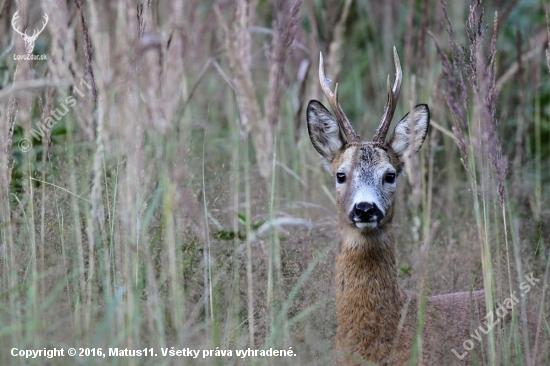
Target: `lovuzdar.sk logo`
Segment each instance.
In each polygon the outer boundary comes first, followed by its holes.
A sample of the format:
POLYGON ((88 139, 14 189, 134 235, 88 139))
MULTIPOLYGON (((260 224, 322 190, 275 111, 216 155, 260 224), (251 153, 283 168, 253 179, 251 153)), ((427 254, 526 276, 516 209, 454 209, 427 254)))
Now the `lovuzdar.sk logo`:
POLYGON ((47 55, 34 55, 33 52, 35 45, 36 40, 45 28, 47 24, 49 19, 48 15, 44 12, 42 27, 40 30, 34 28, 32 35, 27 35, 27 28, 23 32, 19 29, 21 26, 17 24, 19 17, 19 10, 12 16, 12 26, 15 31, 22 37, 25 43, 26 55, 18 55, 14 54, 14 60, 47 60, 47 55))

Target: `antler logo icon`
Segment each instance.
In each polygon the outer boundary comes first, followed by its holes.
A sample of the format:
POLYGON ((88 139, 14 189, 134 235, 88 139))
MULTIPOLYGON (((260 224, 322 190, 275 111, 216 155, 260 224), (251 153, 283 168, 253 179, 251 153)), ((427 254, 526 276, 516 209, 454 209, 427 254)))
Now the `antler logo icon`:
POLYGON ((26 28, 24 32, 19 31, 19 27, 17 24, 17 19, 19 18, 18 11, 14 15, 12 19, 12 26, 17 33, 21 35, 25 43, 26 52, 30 54, 32 53, 35 45, 35 42, 39 34, 43 31, 47 24, 49 19, 47 14, 45 13, 43 17, 44 19, 42 29, 38 30, 34 29, 32 36, 26 35, 26 28))

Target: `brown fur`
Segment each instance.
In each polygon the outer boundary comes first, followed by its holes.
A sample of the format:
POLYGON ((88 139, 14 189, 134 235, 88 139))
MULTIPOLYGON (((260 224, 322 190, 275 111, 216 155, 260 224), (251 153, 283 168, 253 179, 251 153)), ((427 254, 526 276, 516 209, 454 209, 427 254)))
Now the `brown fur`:
MULTIPOLYGON (((411 361, 413 342, 416 335, 418 323, 418 294, 403 291, 398 284, 394 242, 391 226, 387 225, 385 229, 367 235, 345 227, 340 229, 341 249, 337 256, 335 284, 338 325, 335 343, 338 365, 363 365, 362 359, 382 365, 408 365, 411 361), (402 316, 406 317, 401 328, 402 316)), ((453 348, 461 353, 463 341, 470 339, 470 330, 475 328, 485 314, 485 300, 483 290, 472 293, 464 292, 438 296, 428 297, 422 339, 422 351, 421 364, 436 365, 469 364, 470 354, 460 361, 452 352, 453 348)), ((476 344, 479 353, 482 348, 476 344)))
MULTIPOLYGON (((402 290, 398 284, 395 254, 395 242, 392 225, 394 210, 393 201, 381 226, 371 231, 360 230, 350 225, 345 212, 340 207, 347 207, 347 190, 337 195, 340 245, 336 260, 336 274, 335 278, 338 325, 335 342, 337 365, 360 365, 367 361, 382 365, 408 365, 412 359, 413 343, 417 333, 419 310, 419 299, 417 294, 402 290)), ((472 355, 472 351, 461 361, 452 352, 453 347, 460 355, 463 351, 462 343, 470 338, 471 330, 476 328, 486 314, 484 291, 477 291, 472 293, 464 292, 430 297, 426 299, 422 337, 422 353, 418 360, 425 365, 469 365, 472 355)), ((347 160, 353 165, 357 164, 358 149, 363 145, 375 148, 371 144, 354 144, 336 155, 330 163, 332 172, 347 160)), ((379 149, 381 159, 371 162, 375 165, 390 162, 397 170, 401 169, 402 162, 391 148, 379 149)), ((483 347, 476 343, 478 361, 483 347)))
MULTIPOLYGON (((338 327, 335 342, 337 365, 360 365, 372 363, 380 365, 461 365, 484 364, 488 358, 484 344, 487 332, 499 329, 492 309, 486 310, 484 291, 464 292, 422 298, 418 295, 401 289, 398 282, 395 254, 395 242, 392 225, 395 208, 394 200, 396 185, 395 178, 403 169, 404 160, 421 147, 429 127, 429 110, 427 105, 418 105, 396 125, 394 132, 387 143, 347 141, 339 131, 338 122, 320 102, 310 101, 308 108, 308 129, 313 145, 321 155, 326 167, 335 179, 339 229, 339 251, 336 258, 335 286, 338 327)), ((547 354, 548 341, 540 342, 536 364, 547 354)), ((528 329, 536 329, 532 310, 527 309, 528 329)), ((530 331, 529 345, 534 345, 534 332, 530 331)))

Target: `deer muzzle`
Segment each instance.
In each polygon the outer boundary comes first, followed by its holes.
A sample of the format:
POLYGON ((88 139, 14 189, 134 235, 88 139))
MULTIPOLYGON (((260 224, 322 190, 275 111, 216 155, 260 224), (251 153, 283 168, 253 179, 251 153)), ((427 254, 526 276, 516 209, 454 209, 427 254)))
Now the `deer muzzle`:
POLYGON ((384 214, 378 207, 376 203, 364 202, 360 202, 355 204, 353 208, 349 214, 349 219, 354 223, 356 227, 361 228, 375 228, 380 222, 384 218, 384 214))

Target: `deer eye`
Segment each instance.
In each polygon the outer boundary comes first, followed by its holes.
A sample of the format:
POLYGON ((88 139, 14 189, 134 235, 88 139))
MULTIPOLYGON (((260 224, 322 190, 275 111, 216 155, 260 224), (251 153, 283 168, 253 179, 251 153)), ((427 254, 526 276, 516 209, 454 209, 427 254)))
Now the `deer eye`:
POLYGON ((346 175, 343 173, 337 173, 336 175, 336 179, 339 184, 341 184, 345 182, 346 180, 346 175))
POLYGON ((395 173, 388 173, 384 178, 384 182, 390 184, 391 184, 395 183, 395 179, 396 177, 395 173))

